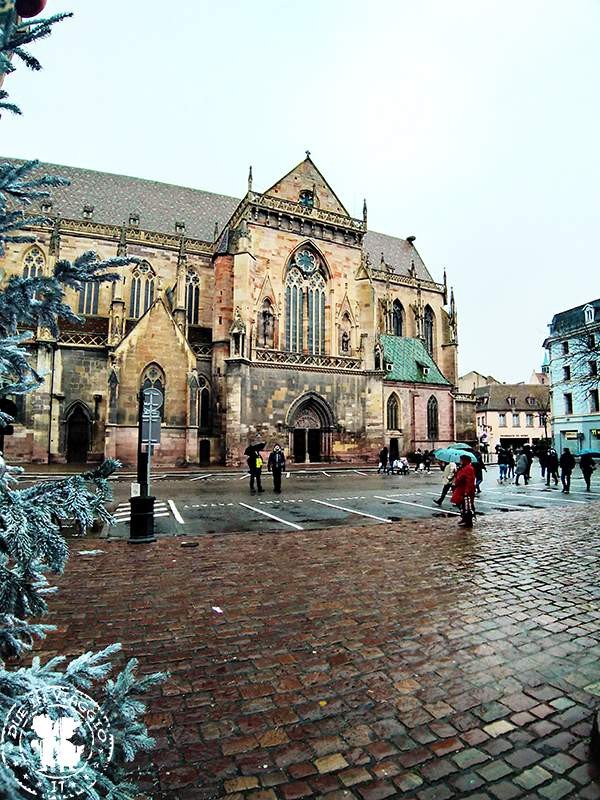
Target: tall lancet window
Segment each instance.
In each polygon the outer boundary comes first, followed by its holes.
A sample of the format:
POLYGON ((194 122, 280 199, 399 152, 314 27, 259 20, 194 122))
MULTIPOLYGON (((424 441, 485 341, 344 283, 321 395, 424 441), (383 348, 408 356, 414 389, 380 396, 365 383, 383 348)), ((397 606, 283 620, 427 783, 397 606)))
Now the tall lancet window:
POLYGON ((191 325, 199 325, 199 320, 200 281, 198 273, 193 270, 188 270, 186 276, 186 302, 187 322, 191 325))
POLYGON ((41 249, 37 246, 32 246, 26 253, 23 259, 23 278, 29 278, 40 277, 43 275, 45 263, 45 258, 41 249))
POLYGON ((286 315, 285 324, 286 350, 293 352, 301 352, 303 339, 303 276, 297 268, 294 268, 289 271, 286 282, 286 315))
POLYGON ((392 334, 398 336, 403 336, 403 326, 404 312, 402 304, 399 299, 395 299, 392 308, 392 334))
POLYGON ((319 273, 312 275, 309 280, 307 289, 308 299, 308 351, 312 354, 324 354, 325 350, 325 282, 323 276, 319 273))
POLYGON ((325 311, 326 297, 326 275, 325 268, 317 254, 309 246, 296 251, 289 266, 286 281, 285 304, 285 349, 292 352, 301 352, 305 349, 312 354, 325 354, 326 315, 325 311))
POLYGON ((147 262, 142 262, 134 267, 131 277, 130 302, 129 309, 129 316, 133 318, 137 318, 141 316, 148 310, 154 299, 154 287, 155 275, 149 263, 147 262))
POLYGON ((424 312, 424 339, 426 348, 430 355, 433 355, 434 347, 434 314, 430 306, 426 305, 424 312))

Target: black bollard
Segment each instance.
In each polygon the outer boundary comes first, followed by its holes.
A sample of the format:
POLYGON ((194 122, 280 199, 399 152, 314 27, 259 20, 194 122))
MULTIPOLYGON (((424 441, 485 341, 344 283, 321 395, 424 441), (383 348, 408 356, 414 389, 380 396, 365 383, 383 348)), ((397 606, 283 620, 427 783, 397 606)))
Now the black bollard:
POLYGON ((155 498, 152 496, 140 497, 130 497, 130 505, 131 509, 130 522, 130 533, 128 542, 132 544, 144 543, 148 543, 156 541, 154 533, 154 506, 155 498))

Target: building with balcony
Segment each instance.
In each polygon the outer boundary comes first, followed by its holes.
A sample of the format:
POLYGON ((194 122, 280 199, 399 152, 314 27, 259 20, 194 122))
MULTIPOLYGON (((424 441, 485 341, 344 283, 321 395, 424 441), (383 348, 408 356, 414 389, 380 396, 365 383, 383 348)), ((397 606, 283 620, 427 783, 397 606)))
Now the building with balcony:
POLYGON ((453 440, 457 345, 457 318, 454 298, 445 281, 434 280, 415 247, 414 236, 403 239, 368 230, 366 202, 359 219, 351 216, 309 155, 267 190, 255 191, 251 170, 243 199, 133 178, 43 163, 39 172, 67 177, 71 186, 57 188, 40 209, 53 223, 35 228, 36 245, 10 244, 2 264, 6 280, 12 274, 34 275, 51 270, 55 262, 93 248, 102 258, 117 255, 137 256, 137 264, 120 269, 121 280, 68 294, 67 300, 84 319, 82 326, 65 325, 58 340, 38 329, 28 345, 37 370, 46 376, 40 391, 19 400, 17 423, 4 445, 9 458, 36 462, 93 461, 109 455, 131 464, 136 458, 138 394, 142 387, 157 387, 165 397, 161 413, 161 444, 154 458, 160 463, 243 463, 246 444, 257 440, 282 443, 294 462, 372 459, 383 444, 398 452, 441 446, 453 440))
POLYGON ((544 343, 547 355, 545 369, 550 377, 552 433, 554 446, 559 450, 568 447, 575 453, 584 448, 600 449, 600 412, 599 393, 600 383, 598 375, 600 356, 600 299, 555 314, 549 327, 549 334, 544 343))

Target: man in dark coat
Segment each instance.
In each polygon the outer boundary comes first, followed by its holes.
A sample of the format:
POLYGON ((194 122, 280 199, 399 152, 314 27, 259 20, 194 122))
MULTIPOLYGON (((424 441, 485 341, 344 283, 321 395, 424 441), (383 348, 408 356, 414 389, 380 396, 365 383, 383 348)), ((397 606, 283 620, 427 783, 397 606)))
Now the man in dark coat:
POLYGON ((469 456, 463 454, 460 458, 460 466, 455 475, 454 482, 454 488, 451 499, 452 504, 459 507, 461 514, 461 520, 458 525, 468 528, 472 528, 474 512, 475 486, 475 472, 469 456))
POLYGON ((388 453, 388 449, 385 445, 381 450, 379 454, 379 464, 377 472, 379 473, 381 469, 385 475, 387 471, 388 453))
POLYGON ((554 486, 558 485, 558 473, 559 461, 557 452, 554 448, 550 448, 547 454, 546 461, 546 486, 549 486, 551 477, 554 481, 554 486))
POLYGON ((275 445, 272 452, 270 453, 268 461, 268 471, 273 473, 274 493, 281 493, 281 476, 286 467, 285 460, 285 456, 283 451, 278 444, 275 445))
POLYGON ((587 491, 591 491, 591 479, 592 473, 595 469, 595 463, 591 454, 589 453, 584 453, 580 458, 580 468, 583 475, 587 491))
POLYGON ((473 463, 473 468, 475 473, 476 483, 476 493, 479 494, 481 493, 480 486, 483 480, 483 470, 488 471, 483 461, 481 452, 476 451, 475 455, 477 458, 476 462, 473 463))
POLYGON ((256 486, 259 494, 264 491, 261 482, 261 473, 263 461, 259 450, 253 448, 248 456, 247 461, 250 473, 250 488, 251 494, 256 494, 254 486, 256 480, 256 486))
POLYGON ((560 458, 561 480, 563 486, 562 493, 570 493, 570 483, 572 471, 575 465, 575 459, 568 448, 564 448, 563 452, 560 458))

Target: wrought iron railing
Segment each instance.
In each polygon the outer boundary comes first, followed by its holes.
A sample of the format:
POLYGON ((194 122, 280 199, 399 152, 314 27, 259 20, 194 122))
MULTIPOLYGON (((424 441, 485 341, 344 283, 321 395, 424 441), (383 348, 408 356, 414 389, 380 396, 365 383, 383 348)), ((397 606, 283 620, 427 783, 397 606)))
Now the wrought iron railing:
POLYGON ((107 341, 106 334, 101 333, 78 331, 67 331, 60 331, 59 343, 63 345, 73 345, 93 347, 103 347, 107 346, 107 341))

